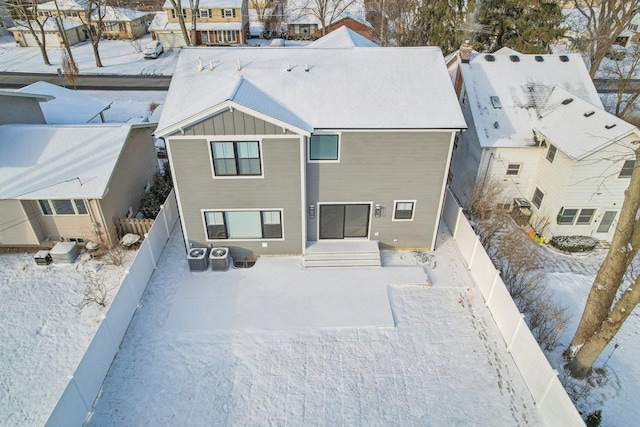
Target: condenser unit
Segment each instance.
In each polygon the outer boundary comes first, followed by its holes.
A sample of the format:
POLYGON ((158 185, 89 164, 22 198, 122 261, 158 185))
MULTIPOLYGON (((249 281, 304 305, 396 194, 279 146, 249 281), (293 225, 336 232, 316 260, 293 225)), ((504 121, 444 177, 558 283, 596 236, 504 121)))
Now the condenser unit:
POLYGON ((189 250, 187 258, 189 266, 190 271, 203 271, 207 270, 209 261, 208 256, 208 248, 193 248, 189 250))
POLYGON ((209 256, 209 260, 211 265, 211 270, 216 271, 227 271, 230 265, 229 248, 222 248, 212 248, 209 256))

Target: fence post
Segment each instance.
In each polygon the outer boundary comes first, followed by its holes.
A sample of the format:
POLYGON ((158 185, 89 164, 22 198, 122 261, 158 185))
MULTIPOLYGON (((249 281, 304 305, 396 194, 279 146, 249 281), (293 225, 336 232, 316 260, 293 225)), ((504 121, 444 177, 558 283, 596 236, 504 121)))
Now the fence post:
POLYGON ((164 205, 164 203, 161 207, 160 212, 160 214, 162 214, 166 232, 168 237, 171 235, 168 224, 166 211, 164 205))
POLYGON ((521 327, 524 323, 524 314, 520 313, 520 317, 518 321, 518 323, 514 332, 507 347, 507 351, 510 352, 512 351, 512 348, 518 333, 521 327))
POLYGON ((454 229, 452 235, 453 239, 455 240, 457 236, 457 233, 459 228, 460 218, 462 215, 462 210, 456 203, 457 213, 456 218, 454 224, 454 229))
POLYGON ((472 251, 468 264, 468 270, 470 270, 472 269, 473 261, 474 261, 477 250, 477 249, 479 242, 479 237, 477 236, 476 235, 472 251))
POLYGON ((148 233, 145 233, 145 240, 148 244, 149 242, 148 246, 151 257, 153 263, 154 269, 157 269, 157 264, 154 255, 151 243, 148 239, 148 233))
POLYGON ((543 394, 538 402, 536 402, 536 407, 541 408, 543 402, 546 398, 549 393, 549 392, 554 381, 554 380, 558 375, 559 374, 557 370, 553 370, 552 372, 553 374, 548 383, 543 394))
POLYGON ((495 274, 493 282, 489 293, 486 299, 485 304, 486 307, 489 307, 492 296, 494 292, 494 290, 497 284, 500 277, 499 271, 495 270, 495 274))

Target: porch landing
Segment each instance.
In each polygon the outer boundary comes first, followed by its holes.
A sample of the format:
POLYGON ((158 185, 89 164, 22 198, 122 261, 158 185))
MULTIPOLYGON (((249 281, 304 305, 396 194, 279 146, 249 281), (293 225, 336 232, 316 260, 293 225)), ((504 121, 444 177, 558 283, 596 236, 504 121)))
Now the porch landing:
POLYGON ((311 241, 306 243, 306 249, 304 257, 304 264, 305 268, 329 267, 381 267, 379 247, 377 241, 361 240, 329 240, 327 241, 311 241))

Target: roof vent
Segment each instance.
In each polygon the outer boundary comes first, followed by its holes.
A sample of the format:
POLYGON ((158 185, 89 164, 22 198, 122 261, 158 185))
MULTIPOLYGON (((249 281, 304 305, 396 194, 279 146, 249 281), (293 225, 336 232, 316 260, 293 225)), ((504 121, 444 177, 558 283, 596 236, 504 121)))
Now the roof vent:
POLYGON ((574 99, 572 98, 566 98, 568 99, 564 99, 562 102, 563 105, 567 105, 574 101, 574 99))
POLYGON ((495 121, 493 125, 495 129, 499 129, 500 127, 499 122, 497 121, 495 121))
POLYGON ((535 55, 535 57, 534 57, 536 62, 544 62, 544 57, 540 55, 535 55))
POLYGON ((567 55, 560 55, 559 58, 561 62, 569 62, 570 59, 569 58, 567 55))
POLYGON ((590 117, 595 114, 595 111, 591 110, 589 111, 588 111, 583 114, 585 118, 586 117, 590 117))
POLYGON ((519 56, 515 55, 510 55, 509 57, 512 62, 519 62, 520 60, 519 56))
POLYGON ((495 62, 496 59, 494 55, 490 54, 488 54, 484 56, 485 60, 489 62, 495 62))
POLYGON ((616 125, 616 123, 612 123, 605 125, 606 130, 607 129, 611 129, 615 127, 616 125))
POLYGON ((494 109, 501 109, 502 107, 500 99, 498 96, 491 96, 490 99, 494 109))

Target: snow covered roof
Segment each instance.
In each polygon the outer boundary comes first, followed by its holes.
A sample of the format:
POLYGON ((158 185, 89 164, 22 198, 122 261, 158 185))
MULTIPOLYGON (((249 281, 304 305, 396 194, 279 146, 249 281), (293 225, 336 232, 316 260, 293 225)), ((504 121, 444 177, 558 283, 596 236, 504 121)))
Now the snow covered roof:
POLYGON ((120 22, 125 21, 134 21, 150 14, 146 12, 139 11, 123 8, 119 8, 108 6, 106 6, 105 13, 102 21, 116 21, 120 22))
POLYGON ((34 98, 40 102, 45 102, 54 99, 54 97, 50 95, 46 94, 32 93, 22 93, 11 90, 6 90, 0 89, 0 96, 18 97, 25 98, 34 98))
MULTIPOLYGON (((286 5, 287 24, 317 24, 318 28, 322 28, 322 24, 316 14, 317 6, 315 1, 311 0, 287 0, 286 5)), ((349 18, 357 21, 365 25, 372 26, 366 19, 366 9, 362 0, 354 0, 347 3, 337 3, 335 13, 331 2, 327 3, 327 8, 325 12, 326 22, 328 26, 330 21, 336 23, 344 19, 349 18)))
MULTIPOLYGON (((147 13, 124 8, 118 8, 106 5, 102 5, 105 9, 104 21, 133 21, 149 14, 147 13)), ((87 7, 87 0, 57 0, 59 11, 84 11, 87 7)), ((56 1, 51 1, 37 5, 39 11, 48 11, 57 12, 56 1)), ((93 15, 98 14, 95 11, 93 15)))
POLYGON ((109 107, 111 103, 95 97, 45 82, 41 81, 19 89, 17 92, 33 94, 45 94, 53 98, 51 101, 41 104, 40 107, 47 123, 50 124, 78 124, 87 123, 109 107))
POLYGON ((466 126, 442 57, 441 51, 436 47, 370 49, 366 48, 333 49, 232 47, 228 48, 182 48, 156 134, 160 138, 205 117, 203 114, 228 101, 236 102, 306 131, 318 129, 462 129, 466 126), (235 93, 240 77, 256 89, 242 97, 235 93), (211 72, 208 67, 210 60, 215 69, 211 72), (203 88, 207 88, 206 96, 202 96, 203 88), (243 69, 236 70, 239 61, 243 69), (200 62, 205 69, 199 71, 200 62))
POLYGON ((338 20, 334 21, 334 24, 347 19, 350 19, 359 23, 363 25, 373 29, 373 25, 368 21, 362 17, 350 12, 345 12, 338 20))
POLYGON ((582 59, 579 55, 528 55, 509 50, 494 55, 473 53, 469 64, 459 63, 468 98, 468 104, 473 116, 481 146, 486 148, 503 146, 510 147, 534 145, 532 128, 553 88, 558 86, 602 110, 602 104, 582 59))
POLYGON ((556 87, 552 91, 541 111, 541 116, 536 122, 533 129, 571 158, 575 160, 580 160, 604 147, 621 139, 635 131, 640 137, 640 131, 633 125, 585 101, 574 96, 562 88, 556 87))
POLYGON ((59 0, 55 1, 51 1, 43 3, 37 5, 38 11, 57 11, 58 8, 61 11, 81 11, 85 9, 87 3, 86 0, 59 0), (55 6, 57 1, 57 7, 55 6))
MULTIPOLYGON (((244 0, 200 0, 199 5, 199 9, 206 9, 237 8, 241 8, 244 0)), ((163 9, 174 9, 170 1, 166 0, 163 6, 163 9)), ((182 9, 189 9, 189 3, 187 2, 182 2, 182 9)))
MULTIPOLYGON (((45 31, 59 31, 58 21, 53 19, 49 19, 45 21, 43 26, 45 31)), ((83 26, 80 22, 64 19, 60 19, 61 22, 64 29, 67 30, 83 26)), ((8 31, 29 31, 27 26, 26 21, 15 21, 15 26, 8 29, 8 31)), ((38 28, 35 20, 31 22, 34 28, 38 28)))
POLYGON ((0 125, 0 199, 92 199, 101 198, 106 194, 111 177, 132 126, 120 124, 83 125, 79 126, 65 125, 12 125, 0 125))
POLYGON ((311 43, 306 46, 308 48, 340 48, 363 47, 379 47, 378 45, 354 31, 345 26, 342 26, 326 35, 311 43))

